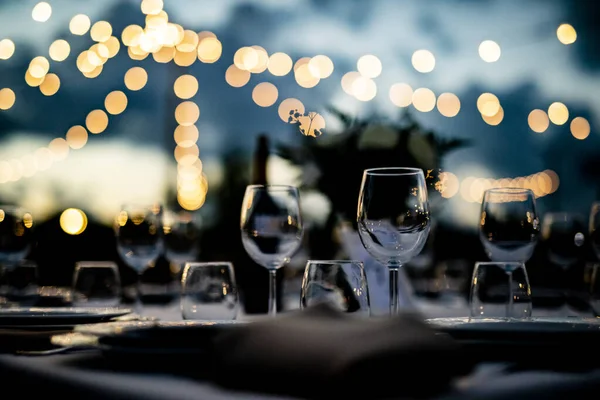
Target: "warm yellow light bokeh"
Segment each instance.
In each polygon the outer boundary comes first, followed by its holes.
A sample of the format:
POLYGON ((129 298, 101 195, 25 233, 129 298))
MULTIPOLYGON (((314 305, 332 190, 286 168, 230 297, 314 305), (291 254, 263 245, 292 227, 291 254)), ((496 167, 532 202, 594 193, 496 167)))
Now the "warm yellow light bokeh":
POLYGON ((364 55, 359 58, 357 62, 357 69, 360 74, 364 77, 369 78, 375 78, 379 76, 382 71, 382 64, 380 60, 377 56, 369 54, 370 55, 364 55))
POLYGON ((444 171, 439 174, 440 188, 439 190, 443 198, 451 198, 457 194, 460 188, 460 184, 457 176, 451 172, 444 171))
POLYGON ((376 97, 377 91, 377 86, 373 79, 364 76, 360 76, 356 78, 352 84, 352 92, 355 98, 360 101, 366 102, 370 101, 376 97))
POLYGON ((82 210, 73 208, 70 208, 63 211, 59 219, 60 225, 64 232, 70 235, 78 235, 84 232, 87 227, 88 221, 86 214, 82 210))
POLYGON ((64 61, 69 56, 70 52, 70 46, 68 42, 64 40, 60 39, 55 41, 50 45, 49 50, 49 55, 52 60, 59 62, 64 61))
POLYGON ((557 38, 562 44, 569 45, 575 42, 577 38, 577 33, 573 26, 565 23, 560 25, 557 29, 557 38))
POLYGON ((179 164, 186 165, 192 165, 199 156, 199 149, 197 145, 193 144, 192 146, 184 147, 177 145, 174 151, 174 157, 179 164))
POLYGON ((413 106, 420 112, 430 112, 435 108, 436 104, 436 98, 435 94, 431 89, 427 88, 419 88, 414 91, 412 99, 413 106))
POLYGON ((570 125, 570 129, 571 133, 576 139, 583 140, 587 138, 591 132, 591 128, 589 123, 586 118, 580 117, 576 117, 571 121, 570 125))
POLYGON ((221 56, 222 52, 222 44, 217 38, 213 37, 206 37, 198 44, 197 51, 198 58, 201 62, 206 63, 213 63, 219 60, 221 56))
POLYGON ((125 46, 134 46, 139 44, 139 38, 144 32, 142 27, 138 25, 132 24, 123 29, 121 36, 121 40, 125 46))
POLYGON ((528 125, 534 132, 539 133, 543 133, 548 129, 550 121, 546 112, 540 109, 536 109, 531 111, 528 117, 528 125))
POLYGON ((273 84, 268 82, 262 82, 255 86, 252 93, 252 99, 258 106, 263 107, 269 107, 273 105, 277 101, 278 95, 278 91, 277 87, 273 84))
POLYGON ((477 102, 477 108, 482 115, 488 117, 492 117, 497 114, 500 108, 500 103, 498 97, 491 93, 483 93, 478 97, 477 102))
POLYGON ((90 35, 92 39, 97 42, 103 42, 107 40, 111 37, 112 33, 112 27, 110 23, 106 21, 97 21, 91 28, 90 35))
POLYGON ((178 125, 174 133, 174 139, 177 145, 181 147, 190 147, 196 144, 199 137, 199 132, 198 128, 194 125, 186 126, 178 125))
POLYGON ((176 51, 175 47, 171 47, 163 46, 158 52, 152 53, 152 55, 155 61, 159 63, 167 63, 171 62, 174 58, 176 51))
POLYGON ((298 122, 298 117, 305 113, 305 107, 303 103, 299 100, 295 98, 287 98, 281 102, 278 108, 278 113, 280 117, 284 122, 289 123, 294 123, 298 122))
POLYGON ((258 59, 256 65, 249 69, 249 72, 256 74, 262 73, 268 68, 269 58, 268 52, 263 47, 256 45, 251 46, 256 52, 258 59))
POLYGON ((50 66, 49 62, 46 57, 41 56, 36 57, 30 62, 29 67, 30 74, 35 78, 42 78, 48 73, 50 66))
POLYGON ((176 45, 176 49, 181 52, 187 53, 191 52, 195 52, 199 43, 199 39, 197 33, 191 30, 184 30, 184 35, 182 41, 176 45))
POLYGON ((32 10, 32 20, 39 22, 45 22, 51 17, 52 13, 52 8, 50 4, 46 2, 40 2, 36 4, 32 10))
POLYGON ((125 93, 121 91, 113 91, 107 95, 105 99, 105 107, 106 111, 112 115, 116 115, 120 114, 125 111, 128 104, 128 99, 125 93))
POLYGON ((334 65, 331 59, 324 55, 318 55, 310 59, 308 65, 310 71, 312 75, 321 79, 325 79, 329 77, 333 73, 334 69, 334 65))
POLYGON ((136 91, 141 90, 147 84, 148 78, 147 72, 141 67, 133 67, 127 71, 124 78, 125 85, 129 90, 136 91))
POLYGON ((52 153, 54 161, 61 161, 67 158, 69 151, 69 146, 66 140, 62 138, 55 138, 49 143, 48 148, 52 153))
POLYGON ((14 103, 15 105, 16 98, 15 94, 13 90, 9 88, 2 88, 4 89, 0 89, 0 110, 7 110, 13 107, 14 103))
POLYGON ((164 5, 163 0, 143 0, 140 5, 142 13, 150 15, 156 15, 160 13, 163 9, 164 5))
POLYGON ((81 36, 84 35, 89 31, 91 24, 90 18, 86 15, 82 14, 78 14, 73 17, 70 21, 69 25, 69 29, 72 34, 81 36))
POLYGON ((15 45, 13 41, 9 39, 3 39, 1 40, 0 41, 0 60, 6 60, 10 58, 11 58, 14 53, 15 49, 15 45))
POLYGON ((288 74, 291 70, 293 66, 293 61, 290 56, 282 52, 278 52, 271 55, 269 59, 268 65, 268 69, 271 74, 275 76, 284 76, 288 74))
POLYGON ((28 85, 32 87, 36 87, 40 86, 43 81, 45 77, 45 76, 38 78, 32 77, 29 68, 26 72, 25 76, 25 80, 28 85))
POLYGON ((200 114, 200 110, 197 104, 191 101, 185 101, 178 105, 175 111, 175 118, 178 124, 185 126, 189 126, 195 124, 199 118, 200 114))
POLYGON ((41 93, 47 96, 51 96, 57 93, 60 87, 61 82, 59 77, 56 74, 50 73, 45 76, 45 77, 43 82, 39 86, 41 93))
POLYGON ((187 52, 183 52, 177 49, 176 50, 174 60, 175 64, 182 67, 188 67, 194 64, 198 58, 198 55, 196 51, 187 52))
POLYGON ((86 129, 82 125, 78 125, 72 127, 67 131, 66 138, 67 143, 70 148, 75 150, 83 148, 86 144, 88 140, 88 134, 86 129))
POLYGON ((486 62, 491 63, 498 61, 501 55, 501 49, 499 45, 495 41, 489 40, 484 40, 480 45, 478 51, 480 56, 482 60, 486 62))
POLYGON ((98 134, 105 131, 108 125, 109 120, 108 119, 108 115, 102 110, 98 109, 92 111, 87 115, 85 123, 88 131, 94 134, 98 134))
POLYGON ((248 71, 240 69, 236 65, 232 64, 226 71, 225 77, 226 81, 230 86, 238 88, 246 85, 249 81, 251 77, 251 73, 248 71))
POLYGON ((408 107, 412 102, 413 90, 411 86, 405 83, 395 83, 390 87, 389 94, 390 99, 392 103, 398 107, 408 107))
POLYGON ((428 73, 434 70, 436 62, 434 55, 428 50, 421 49, 414 52, 411 58, 411 63, 415 70, 422 73, 428 73))
POLYGON ((197 94, 198 88, 198 82, 196 78, 192 75, 187 74, 181 76, 177 78, 174 84, 174 92, 178 98, 186 100, 191 98, 197 94))
POLYGON ((568 109, 564 103, 558 102, 554 102, 549 106, 548 111, 548 116, 551 122, 556 125, 564 125, 568 121, 569 117, 569 113, 568 109))
POLYGON ((500 105, 498 112, 493 116, 489 117, 482 114, 481 113, 482 118, 488 125, 495 126, 499 125, 502 121, 504 117, 504 111, 502 107, 500 105))
POLYGON ((311 88, 316 86, 320 82, 320 78, 314 76, 310 71, 308 62, 301 65, 296 69, 294 73, 295 79, 298 85, 304 88, 311 88))
POLYGON ((120 49, 120 43, 117 37, 113 36, 110 36, 103 44, 108 50, 108 58, 112 58, 116 56, 118 53, 120 49))
POLYGON ((442 93, 437 100, 437 106, 438 110, 443 116, 451 118, 455 116, 459 113, 461 106, 460 100, 455 94, 451 93, 442 93))
POLYGON ((343 91, 349 95, 354 96, 353 89, 353 85, 356 80, 360 77, 361 77, 360 73, 356 71, 351 71, 345 74, 344 74, 341 80, 341 84, 343 91))

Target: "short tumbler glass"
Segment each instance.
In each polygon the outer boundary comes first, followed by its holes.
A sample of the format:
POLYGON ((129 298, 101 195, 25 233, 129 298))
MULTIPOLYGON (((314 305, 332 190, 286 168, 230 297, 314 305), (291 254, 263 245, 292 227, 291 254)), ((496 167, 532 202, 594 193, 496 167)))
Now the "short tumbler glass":
POLYGON ((113 307, 120 304, 122 291, 118 268, 114 262, 77 262, 74 273, 73 282, 73 294, 72 299, 74 306, 100 307, 113 307))
POLYGON ((188 320, 229 321, 236 320, 239 308, 239 302, 233 266, 230 262, 190 262, 185 265, 182 278, 182 284, 181 307, 183 319, 188 320))

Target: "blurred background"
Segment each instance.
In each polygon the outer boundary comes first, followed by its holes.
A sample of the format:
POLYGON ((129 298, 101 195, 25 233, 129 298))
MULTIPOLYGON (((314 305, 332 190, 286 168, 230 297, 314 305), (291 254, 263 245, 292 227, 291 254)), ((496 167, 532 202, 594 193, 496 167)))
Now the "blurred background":
MULTIPOLYGON (((448 0, 444 1, 346 0, 48 0, 3 0, 0 4, 0 203, 23 206, 33 218, 31 259, 38 263, 43 285, 70 286, 75 262, 85 260, 113 260, 118 262, 125 285, 136 275, 122 264, 115 247, 113 224, 123 202, 162 204, 165 210, 184 211, 199 232, 193 259, 233 261, 248 313, 266 309, 267 272, 248 258, 240 244, 239 211, 246 184, 261 182, 299 185, 307 232, 303 248, 280 273, 282 281, 297 282, 307 258, 344 257, 345 249, 338 230, 353 223, 362 169, 379 166, 418 166, 427 172, 435 223, 426 250, 407 268, 417 294, 434 298, 448 292, 466 294, 474 261, 486 260, 477 232, 482 191, 491 187, 518 186, 534 191, 541 223, 548 212, 568 212, 569 235, 586 234, 590 207, 599 194, 600 174, 598 123, 600 108, 600 56, 594 46, 600 35, 597 2, 582 0, 448 0)), ((569 263, 551 256, 553 231, 548 223, 529 266, 532 287, 548 288, 550 295, 535 298, 551 306, 586 307, 577 299, 586 291, 587 273, 595 258, 585 238, 574 247, 568 238, 569 263)), ((163 256, 146 274, 146 281, 158 284, 176 280, 180 267, 163 256)), ((296 287, 292 283, 282 286, 282 296, 296 287)))

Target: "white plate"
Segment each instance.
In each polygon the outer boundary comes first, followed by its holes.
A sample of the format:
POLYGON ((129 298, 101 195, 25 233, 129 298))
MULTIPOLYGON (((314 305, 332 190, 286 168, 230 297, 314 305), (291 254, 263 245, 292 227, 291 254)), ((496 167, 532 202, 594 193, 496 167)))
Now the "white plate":
POLYGON ((25 326, 33 328, 66 327, 71 327, 78 324, 105 322, 113 318, 122 316, 131 313, 131 309, 109 307, 99 308, 75 307, 65 307, 47 308, 34 307, 30 308, 14 308, 0 309, 0 327, 13 328, 25 326))

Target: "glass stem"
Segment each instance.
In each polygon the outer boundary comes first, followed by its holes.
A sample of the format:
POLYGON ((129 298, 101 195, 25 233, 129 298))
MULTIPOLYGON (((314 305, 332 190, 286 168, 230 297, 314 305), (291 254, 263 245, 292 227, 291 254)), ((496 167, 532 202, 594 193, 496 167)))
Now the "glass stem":
POLYGON ((275 316, 277 312, 277 269, 269 269, 269 291, 268 314, 271 316, 275 316))
POLYGON ((398 291, 399 271, 400 265, 395 263, 391 263, 388 265, 389 271, 389 284, 390 304, 389 306, 390 316, 398 315, 399 303, 398 305, 399 295, 398 291))
POLYGON ((139 272, 136 274, 135 291, 135 295, 134 312, 139 315, 141 315, 143 310, 142 295, 142 274, 143 273, 139 272))
POLYGON ((513 276, 512 271, 508 271, 510 272, 507 272, 508 278, 508 294, 509 298, 507 303, 506 306, 506 314, 508 318, 512 318, 513 314, 513 303, 514 299, 513 290, 513 276))

